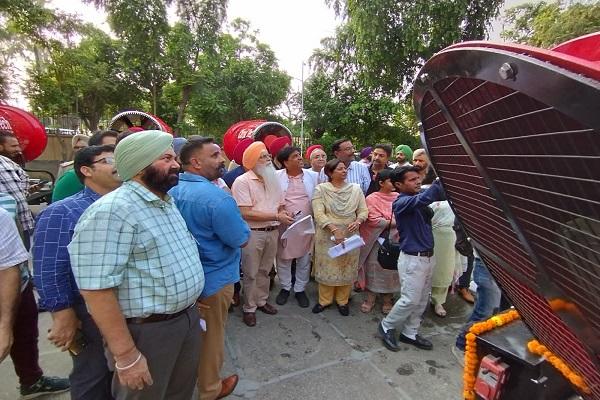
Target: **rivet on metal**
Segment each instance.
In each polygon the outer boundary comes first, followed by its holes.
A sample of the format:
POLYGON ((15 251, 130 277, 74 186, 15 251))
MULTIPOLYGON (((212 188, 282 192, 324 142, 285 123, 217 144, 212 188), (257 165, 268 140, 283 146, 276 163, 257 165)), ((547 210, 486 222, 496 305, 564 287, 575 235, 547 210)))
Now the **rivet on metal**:
POLYGON ((502 79, 506 80, 511 79, 515 79, 517 72, 515 67, 508 63, 503 63, 499 70, 499 74, 502 79))

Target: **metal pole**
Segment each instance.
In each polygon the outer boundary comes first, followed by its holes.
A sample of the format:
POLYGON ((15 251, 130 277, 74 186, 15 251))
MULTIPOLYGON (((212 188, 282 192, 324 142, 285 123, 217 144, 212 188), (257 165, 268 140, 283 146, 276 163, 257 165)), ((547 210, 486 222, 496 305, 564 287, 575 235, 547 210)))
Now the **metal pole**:
POLYGON ((304 62, 302 62, 301 79, 301 141, 300 148, 303 155, 304 152, 304 62))

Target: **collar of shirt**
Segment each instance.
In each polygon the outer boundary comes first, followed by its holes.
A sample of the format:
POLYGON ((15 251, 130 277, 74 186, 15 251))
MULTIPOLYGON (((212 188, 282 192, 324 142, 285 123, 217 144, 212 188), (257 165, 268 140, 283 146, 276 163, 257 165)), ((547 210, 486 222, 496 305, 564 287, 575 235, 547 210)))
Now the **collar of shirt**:
POLYGON ((131 180, 124 183, 123 182, 123 186, 129 186, 129 188, 141 198, 145 201, 159 207, 166 205, 171 206, 173 203, 171 196, 167 194, 165 196, 165 200, 163 200, 156 195, 143 185, 135 181, 131 180))
POLYGON ((204 177, 200 175, 191 173, 189 172, 184 172, 179 175, 180 180, 186 181, 199 182, 210 182, 209 180, 204 177))
POLYGON ((258 175, 257 176, 253 170, 249 170, 247 171, 249 179, 257 180, 262 181, 262 180, 258 175))
POLYGON ((102 196, 93 190, 86 186, 85 186, 83 190, 84 195, 88 196, 93 199, 93 201, 99 200, 98 199, 102 196))

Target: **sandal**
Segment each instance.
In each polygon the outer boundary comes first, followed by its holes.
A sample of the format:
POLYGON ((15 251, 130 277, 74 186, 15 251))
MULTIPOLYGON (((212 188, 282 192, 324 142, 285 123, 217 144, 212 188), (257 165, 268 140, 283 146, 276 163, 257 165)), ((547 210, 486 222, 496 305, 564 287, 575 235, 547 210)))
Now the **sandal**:
POLYGON ((368 291, 366 291, 364 300, 360 307, 361 312, 365 313, 369 313, 373 308, 375 304, 376 300, 376 294, 372 292, 368 291))
POLYGON ((381 312, 385 315, 389 314, 392 309, 393 307, 394 309, 394 300, 391 295, 389 297, 385 296, 383 298, 383 304, 381 307, 381 312))
POLYGON ((360 307, 360 311, 364 313, 369 313, 373 308, 375 304, 373 303, 375 302, 369 302, 368 298, 367 300, 366 298, 362 303, 360 307))
POLYGON ((446 317, 446 311, 442 305, 440 304, 435 304, 434 306, 433 304, 434 312, 438 317, 442 318, 446 317))

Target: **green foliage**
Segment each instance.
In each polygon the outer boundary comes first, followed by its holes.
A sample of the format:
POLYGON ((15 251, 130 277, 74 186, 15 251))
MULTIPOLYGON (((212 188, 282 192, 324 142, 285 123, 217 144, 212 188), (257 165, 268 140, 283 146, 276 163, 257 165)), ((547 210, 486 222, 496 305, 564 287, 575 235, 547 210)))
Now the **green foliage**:
POLYGON ((139 92, 125 81, 117 79, 123 75, 119 62, 121 45, 98 29, 87 27, 85 36, 77 46, 53 49, 43 69, 30 68, 26 88, 26 92, 34 112, 49 115, 76 113, 80 116, 89 130, 96 130, 101 116, 109 109, 113 110, 132 105, 139 92))
POLYGON ((425 61, 438 51, 458 41, 484 38, 489 20, 497 14, 503 0, 428 0, 413 2, 390 0, 327 0, 327 2, 345 22, 338 28, 334 37, 323 39, 321 48, 314 52, 311 61, 314 72, 305 85, 305 101, 306 125, 315 141, 327 137, 351 137, 357 146, 371 145, 380 142, 396 144, 404 143, 414 147, 419 147, 417 124, 412 105, 405 100, 409 96, 412 80, 425 61))
POLYGON ((81 25, 78 19, 68 14, 46 8, 42 0, 0 0, 0 99, 6 98, 8 91, 8 86, 13 83, 14 63, 17 56, 28 58, 32 54, 38 63, 43 56, 51 49, 58 47, 64 42, 68 42, 74 33, 81 25))
POLYGON ((356 72, 360 74, 360 79, 373 89, 395 96, 405 94, 417 71, 432 55, 451 44, 465 40, 484 39, 488 21, 496 15, 504 0, 425 0, 413 2, 390 0, 372 0, 368 1, 350 0, 329 0, 340 14, 345 17, 347 26, 341 43, 346 48, 345 52, 352 55, 356 72))
POLYGON ((574 38, 600 30, 600 2, 594 2, 589 4, 575 3, 565 8, 559 1, 550 3, 544 2, 523 4, 509 9, 505 12, 504 21, 507 27, 500 36, 510 41, 531 45, 544 48, 548 48, 574 38))
POLYGON ((189 118, 203 131, 218 137, 222 135, 230 125, 241 120, 261 118, 273 119, 273 114, 278 105, 286 98, 291 78, 278 68, 275 56, 268 46, 258 41, 249 31, 249 25, 243 21, 236 21, 234 25, 236 36, 224 33, 219 37, 216 47, 217 51, 211 55, 201 59, 207 68, 200 68, 201 71, 206 71, 194 87, 189 106, 189 118))

